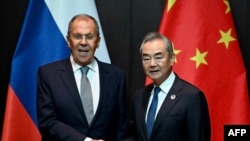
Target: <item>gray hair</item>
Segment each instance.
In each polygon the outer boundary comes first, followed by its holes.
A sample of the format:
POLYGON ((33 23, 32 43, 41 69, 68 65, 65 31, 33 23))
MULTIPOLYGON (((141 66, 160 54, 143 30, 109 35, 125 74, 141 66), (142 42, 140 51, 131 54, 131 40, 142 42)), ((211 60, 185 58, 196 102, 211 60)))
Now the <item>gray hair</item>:
POLYGON ((170 57, 171 57, 175 54, 174 53, 172 45, 172 42, 165 36, 157 32, 151 32, 147 33, 144 37, 143 40, 139 49, 140 53, 142 53, 142 49, 145 43, 150 42, 148 41, 153 41, 159 39, 164 41, 166 45, 166 49, 170 57))
POLYGON ((96 27, 96 33, 98 37, 100 35, 99 28, 98 24, 95 18, 87 14, 77 14, 79 15, 75 15, 74 18, 73 16, 68 25, 68 36, 70 34, 70 30, 73 22, 74 22, 74 20, 80 17, 85 17, 91 19, 94 23, 96 27))

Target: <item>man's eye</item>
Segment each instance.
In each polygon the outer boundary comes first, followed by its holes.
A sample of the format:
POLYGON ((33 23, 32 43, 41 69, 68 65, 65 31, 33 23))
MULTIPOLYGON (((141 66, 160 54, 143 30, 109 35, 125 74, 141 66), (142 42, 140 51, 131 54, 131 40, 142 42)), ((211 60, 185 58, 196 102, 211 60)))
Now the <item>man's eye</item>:
POLYGON ((93 39, 94 35, 86 35, 86 39, 89 40, 93 39))
POLYGON ((155 56, 154 59, 159 60, 163 58, 163 56, 159 55, 157 56, 155 56))
POLYGON ((72 36, 76 39, 80 39, 84 36, 80 34, 79 34, 75 34, 72 36))

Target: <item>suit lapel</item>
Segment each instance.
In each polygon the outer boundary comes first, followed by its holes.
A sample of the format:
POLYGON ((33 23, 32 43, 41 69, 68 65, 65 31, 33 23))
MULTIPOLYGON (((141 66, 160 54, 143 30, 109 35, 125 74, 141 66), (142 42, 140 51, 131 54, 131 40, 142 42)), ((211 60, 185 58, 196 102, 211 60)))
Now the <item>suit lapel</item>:
MULTIPOLYGON (((59 71, 60 74, 59 74, 62 79, 63 83, 65 83, 65 86, 69 92, 69 93, 72 97, 75 102, 74 102, 77 106, 82 116, 86 119, 85 113, 84 113, 79 92, 78 91, 77 86, 73 72, 72 66, 70 62, 70 59, 66 59, 68 60, 63 61, 59 71)), ((87 120, 86 121, 87 123, 87 120)))
POLYGON ((93 118, 92 123, 94 123, 98 116, 100 112, 101 110, 102 112, 102 108, 105 108, 101 105, 104 105, 104 102, 107 101, 108 96, 105 95, 108 94, 110 90, 107 89, 109 84, 110 75, 111 75, 107 68, 101 63, 103 62, 99 62, 96 58, 98 64, 99 70, 100 87, 100 93, 99 91, 100 96, 99 99, 99 103, 95 114, 93 118))
POLYGON ((141 125, 143 126, 139 129, 144 129, 140 131, 143 132, 139 134, 143 134, 144 140, 148 140, 147 137, 147 130, 145 120, 147 109, 148 104, 151 92, 154 86, 153 85, 152 83, 151 85, 147 86, 142 96, 143 98, 142 97, 142 102, 141 106, 143 106, 139 109, 143 109, 138 112, 141 112, 137 115, 141 116, 138 118, 140 119, 139 122, 142 122, 137 125, 141 125))
POLYGON ((183 95, 177 92, 181 89, 182 86, 180 85, 182 85, 180 80, 178 76, 176 75, 175 81, 169 92, 168 92, 167 96, 164 101, 160 109, 156 118, 152 132, 152 135, 154 135, 154 134, 161 123, 162 120, 167 116, 169 112, 179 100, 181 97, 183 95))

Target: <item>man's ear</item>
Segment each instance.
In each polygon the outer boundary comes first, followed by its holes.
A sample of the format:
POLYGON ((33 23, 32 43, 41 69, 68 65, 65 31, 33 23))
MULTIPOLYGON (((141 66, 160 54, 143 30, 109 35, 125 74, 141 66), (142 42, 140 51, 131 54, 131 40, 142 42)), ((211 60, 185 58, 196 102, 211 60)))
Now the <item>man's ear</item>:
POLYGON ((175 55, 172 55, 171 59, 170 62, 171 60, 171 65, 173 65, 175 61, 175 55))
POLYGON ((69 38, 70 38, 68 34, 66 37, 66 41, 69 48, 70 48, 69 38))
POLYGON ((98 49, 100 44, 101 38, 101 37, 99 35, 97 42, 97 47, 98 49))

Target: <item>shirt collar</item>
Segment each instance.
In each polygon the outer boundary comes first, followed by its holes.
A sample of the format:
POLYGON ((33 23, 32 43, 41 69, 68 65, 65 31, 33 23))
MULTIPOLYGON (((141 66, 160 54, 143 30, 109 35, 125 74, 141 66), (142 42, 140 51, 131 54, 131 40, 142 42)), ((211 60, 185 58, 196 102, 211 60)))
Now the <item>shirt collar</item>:
MULTIPOLYGON (((90 69, 91 70, 95 72, 98 72, 98 64, 95 58, 94 58, 92 62, 91 63, 87 65, 90 69)), ((74 60, 72 54, 70 57, 70 61, 72 65, 73 69, 73 72, 75 72, 79 70, 82 66, 78 65, 74 60)))
POLYGON ((162 85, 159 86, 163 92, 167 94, 172 86, 174 82, 176 76, 175 75, 173 71, 172 71, 167 79, 160 84, 162 85))

